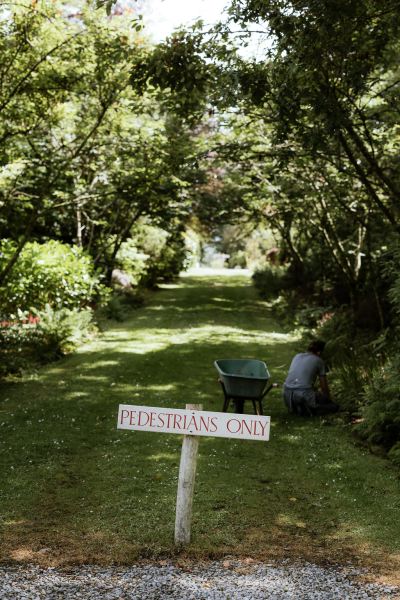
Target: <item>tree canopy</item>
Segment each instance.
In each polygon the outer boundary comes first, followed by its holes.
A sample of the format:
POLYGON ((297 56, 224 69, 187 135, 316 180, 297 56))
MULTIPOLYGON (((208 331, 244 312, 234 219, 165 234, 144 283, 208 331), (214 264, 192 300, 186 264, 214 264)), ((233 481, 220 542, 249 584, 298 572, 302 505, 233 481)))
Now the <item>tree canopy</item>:
MULTIPOLYGON (((122 243, 130 237, 132 226, 143 216, 174 231, 194 219, 210 230, 243 219, 271 228, 281 240, 282 254, 301 278, 306 271, 313 279, 327 278, 353 298, 370 282, 389 238, 399 234, 398 90, 399 22, 395 0, 376 3, 365 0, 305 1, 233 0, 227 22, 205 31, 200 22, 190 31, 179 31, 153 48, 145 40, 138 13, 132 14, 133 24, 80 1, 72 12, 64 3, 34 3, 29 7, 18 1, 2 11, 0 39, 2 56, 0 100, 1 174, 0 237, 16 240, 15 254, 2 265, 0 277, 4 282, 27 241, 54 238, 83 247, 100 267, 110 273, 122 243), (264 55, 254 58, 239 51, 253 28, 261 28, 267 37, 264 55)), ((113 3, 101 3, 113 14, 113 3)))
MULTIPOLYGON (((385 444, 396 457, 400 452, 392 389, 399 389, 395 370, 400 354, 396 333, 399 312, 400 222, 399 100, 400 96, 400 18, 395 0, 230 0, 226 20, 206 29, 202 22, 174 32, 163 42, 152 46, 147 39, 140 12, 147 2, 115 2, 111 0, 56 2, 16 0, 0 7, 0 308, 7 344, 15 344, 15 317, 21 307, 35 314, 40 307, 46 354, 61 354, 59 329, 69 341, 72 332, 90 321, 90 308, 106 296, 117 266, 119 282, 128 282, 124 301, 135 303, 130 283, 139 281, 139 271, 149 287, 161 279, 178 273, 185 266, 185 237, 200 249, 210 241, 223 253, 228 249, 230 265, 260 266, 255 279, 266 294, 280 293, 284 312, 293 306, 326 337, 336 340, 336 361, 351 356, 351 373, 343 363, 338 385, 351 414, 359 415, 362 393, 365 419, 364 436, 385 444), (256 34, 261 42, 257 55, 252 52, 252 36, 256 34), (357 354, 357 346, 364 345, 364 355, 357 354)), ((107 309, 120 314, 120 298, 111 298, 107 309)))

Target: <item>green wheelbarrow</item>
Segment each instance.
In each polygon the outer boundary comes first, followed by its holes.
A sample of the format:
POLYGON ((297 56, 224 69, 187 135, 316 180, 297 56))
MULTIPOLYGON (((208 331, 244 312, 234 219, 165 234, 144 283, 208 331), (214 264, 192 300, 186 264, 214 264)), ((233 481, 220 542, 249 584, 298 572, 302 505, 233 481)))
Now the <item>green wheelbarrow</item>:
POLYGON ((219 380, 224 394, 223 413, 228 410, 230 401, 234 402, 236 413, 244 413, 244 400, 249 400, 253 403, 254 412, 259 415, 263 415, 262 400, 266 395, 276 384, 270 383, 270 375, 267 366, 263 361, 251 359, 221 359, 214 362, 215 367, 219 375, 219 380))

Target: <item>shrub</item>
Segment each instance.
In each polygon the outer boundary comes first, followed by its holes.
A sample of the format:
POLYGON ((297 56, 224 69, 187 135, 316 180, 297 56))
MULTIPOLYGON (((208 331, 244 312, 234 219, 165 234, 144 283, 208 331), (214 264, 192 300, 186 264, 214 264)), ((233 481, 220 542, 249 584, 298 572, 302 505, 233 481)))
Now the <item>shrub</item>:
MULTIPOLYGON (((10 274, 0 294, 0 301, 2 309, 5 314, 16 314, 17 309, 24 311, 29 310, 33 307, 39 310, 43 309, 48 304, 55 308, 78 308, 86 306, 102 294, 105 288, 101 285, 100 278, 94 271, 92 260, 80 249, 53 240, 42 244, 35 242, 27 244, 23 250, 10 274)), ((1 244, 0 264, 6 262, 14 250, 14 242, 6 241, 1 244)))
POLYGON ((388 454, 388 458, 394 463, 398 466, 400 467, 400 442, 396 442, 389 451, 388 454))
POLYGON ((128 316, 129 310, 127 306, 122 302, 120 294, 113 294, 103 309, 100 311, 99 316, 100 318, 104 316, 108 319, 114 320, 120 322, 124 321, 128 316))
POLYGON ((157 256, 150 257, 146 266, 146 272, 141 279, 141 283, 147 287, 154 287, 160 281, 170 281, 176 278, 182 270, 186 269, 187 263, 187 253, 183 238, 179 237, 175 239, 173 236, 169 236, 161 250, 157 256))
POLYGON ((36 354, 35 350, 38 344, 39 336, 36 324, 36 320, 27 320, 24 315, 19 315, 20 320, 10 321, 2 321, 0 324, 0 376, 4 376, 10 373, 17 373, 26 368, 29 363, 33 361, 36 354))
POLYGON ((340 405, 341 409, 347 412, 351 417, 360 415, 364 401, 363 389, 369 382, 371 374, 364 364, 360 363, 358 357, 353 353, 349 353, 346 361, 334 367, 332 373, 331 380, 332 384, 331 386, 335 401, 340 405))
POLYGON ((132 238, 123 243, 116 257, 116 266, 121 269, 129 275, 133 286, 156 287, 158 281, 168 281, 174 279, 188 264, 190 260, 190 251, 187 247, 183 232, 171 233, 157 226, 149 225, 146 221, 138 222, 132 232, 132 238))
POLYGON ((228 267, 231 268, 246 268, 247 266, 246 254, 244 250, 238 250, 238 251, 230 255, 229 254, 228 263, 228 267))
POLYGON ((265 299, 271 299, 279 295, 279 293, 287 288, 286 276, 287 272, 285 267, 279 266, 269 266, 269 265, 254 272, 252 277, 253 283, 259 292, 260 295, 265 299))
POLYGON ((43 311, 35 311, 35 319, 19 313, 17 321, 4 321, 0 323, 0 376, 19 372, 39 362, 45 362, 59 358, 72 351, 81 343, 95 333, 95 328, 92 321, 92 311, 88 309, 81 310, 73 309, 64 309, 56 310, 47 305, 43 311))
POLYGON ((369 382, 373 371, 381 361, 381 356, 373 337, 375 333, 357 330, 355 326, 353 312, 347 307, 341 307, 335 311, 330 309, 321 314, 320 318, 312 332, 312 336, 326 341, 326 348, 324 353, 326 362, 333 369, 330 378, 332 391, 341 408, 346 411, 352 416, 359 414, 364 401, 363 389, 369 382))
POLYGON ((100 319, 103 317, 121 322, 128 318, 130 311, 143 305, 144 300, 143 293, 139 290, 135 288, 128 288, 116 291, 111 296, 108 301, 99 312, 98 315, 100 319))
POLYGON ((138 285, 141 279, 146 272, 146 263, 149 257, 142 251, 138 249, 137 244, 133 239, 129 239, 122 244, 117 256, 116 263, 124 272, 128 273, 131 279, 132 285, 138 285))
POLYGON ((385 447, 396 461, 400 456, 400 359, 400 353, 396 355, 386 361, 384 365, 377 368, 373 371, 370 382, 364 387, 364 405, 361 411, 363 420, 355 427, 359 434, 371 444, 379 444, 385 447))
POLYGON ((297 310, 294 319, 294 324, 300 327, 312 328, 321 325, 324 321, 328 319, 331 314, 331 310, 329 307, 313 306, 306 306, 297 310))
POLYGON ((331 362, 336 365, 340 365, 348 362, 349 355, 355 350, 355 345, 359 349, 362 344, 357 338, 357 331, 354 324, 354 319, 351 310, 347 307, 342 307, 335 310, 330 308, 321 313, 317 322, 312 331, 313 336, 325 340, 327 344, 326 349, 326 354, 331 362))
POLYGON ((75 350, 80 344, 91 336, 95 330, 92 319, 92 310, 88 308, 82 310, 62 308, 58 310, 52 308, 48 303, 43 311, 35 311, 39 319, 37 326, 37 351, 39 359, 47 361, 59 358, 75 350))

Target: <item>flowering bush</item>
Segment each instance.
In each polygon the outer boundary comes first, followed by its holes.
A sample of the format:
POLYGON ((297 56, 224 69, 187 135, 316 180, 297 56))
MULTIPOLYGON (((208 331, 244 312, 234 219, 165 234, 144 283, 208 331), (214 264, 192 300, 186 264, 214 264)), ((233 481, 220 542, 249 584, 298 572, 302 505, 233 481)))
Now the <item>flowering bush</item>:
POLYGON ((33 325, 38 323, 41 317, 37 316, 33 316, 32 314, 28 314, 27 316, 22 316, 24 317, 19 320, 12 320, 14 321, 6 320, 0 321, 0 327, 3 328, 11 327, 15 325, 21 325, 28 324, 33 325))
POLYGON ((92 311, 88 309, 66 309, 54 310, 48 304, 43 311, 37 311, 35 315, 19 313, 17 318, 12 321, 0 321, 0 377, 12 373, 18 373, 34 364, 57 359, 71 352, 82 342, 93 334, 95 330, 92 320, 92 311))

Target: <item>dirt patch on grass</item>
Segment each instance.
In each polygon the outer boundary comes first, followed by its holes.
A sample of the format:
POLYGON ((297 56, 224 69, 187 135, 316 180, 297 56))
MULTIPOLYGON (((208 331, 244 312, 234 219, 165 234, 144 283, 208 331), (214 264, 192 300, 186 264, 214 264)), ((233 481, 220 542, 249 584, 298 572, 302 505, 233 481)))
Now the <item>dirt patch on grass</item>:
POLYGON ((225 560, 228 569, 230 560, 240 560, 245 565, 251 565, 256 562, 273 563, 288 559, 294 562, 308 562, 322 566, 342 566, 366 569, 366 573, 359 576, 365 581, 393 585, 400 585, 400 554, 391 553, 365 546, 357 547, 344 543, 340 546, 324 541, 313 541, 303 536, 291 537, 281 532, 279 536, 265 537, 256 529, 248 531, 244 543, 235 548, 227 546, 200 548, 193 545, 186 549, 165 548, 153 546, 140 546, 116 535, 106 536, 98 531, 80 537, 61 534, 53 535, 51 545, 47 545, 42 536, 30 536, 28 540, 6 538, 1 548, 0 562, 4 564, 26 563, 38 565, 42 567, 58 567, 65 568, 87 564, 94 564, 102 566, 117 565, 125 566, 143 562, 160 563, 171 562, 183 568, 187 565, 214 560, 225 560))

